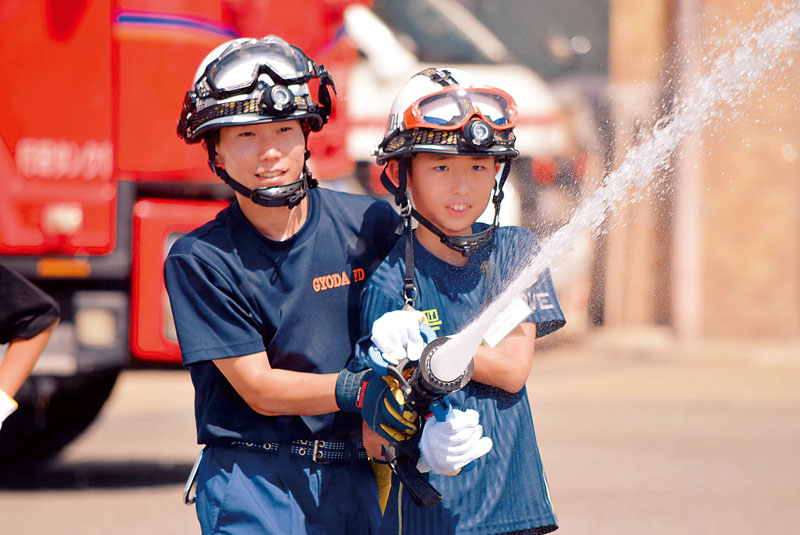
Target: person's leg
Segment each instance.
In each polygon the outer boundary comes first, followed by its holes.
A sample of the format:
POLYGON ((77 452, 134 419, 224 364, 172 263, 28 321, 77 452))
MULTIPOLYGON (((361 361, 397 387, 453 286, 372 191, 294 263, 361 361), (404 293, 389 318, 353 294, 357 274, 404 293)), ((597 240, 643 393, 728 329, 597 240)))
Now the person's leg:
POLYGON ((209 448, 201 464, 198 474, 196 507, 203 534, 222 533, 231 534, 342 535, 354 533, 376 534, 380 518, 376 481, 367 461, 347 464, 319 464, 309 460, 290 456, 282 451, 277 455, 237 448, 209 448))
POLYGON ((378 532, 381 514, 376 480, 368 461, 367 460, 340 465, 336 464, 324 465, 320 472, 321 476, 320 499, 321 524, 326 529, 320 533, 333 534, 350 534, 355 533, 374 534, 378 532))
MULTIPOLYGON (((303 535, 307 533, 304 514, 287 485, 281 480, 285 475, 284 464, 278 456, 242 448, 209 448, 201 464, 198 476, 196 506, 197 515, 204 535, 223 533, 234 535, 262 534, 267 535, 303 535)), ((296 470, 293 476, 294 481, 307 477, 300 471, 296 470)))

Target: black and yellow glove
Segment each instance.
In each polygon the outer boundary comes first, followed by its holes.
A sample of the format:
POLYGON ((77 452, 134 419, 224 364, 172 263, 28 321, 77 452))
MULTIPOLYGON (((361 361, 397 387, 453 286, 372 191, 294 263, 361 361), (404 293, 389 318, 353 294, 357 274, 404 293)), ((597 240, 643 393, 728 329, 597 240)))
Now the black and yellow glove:
POLYGON ((405 397, 395 379, 379 375, 371 369, 354 373, 345 369, 340 372, 336 385, 336 397, 337 403, 342 411, 360 413, 370 428, 389 441, 402 441, 414 435, 418 428, 418 416, 406 403, 405 397))

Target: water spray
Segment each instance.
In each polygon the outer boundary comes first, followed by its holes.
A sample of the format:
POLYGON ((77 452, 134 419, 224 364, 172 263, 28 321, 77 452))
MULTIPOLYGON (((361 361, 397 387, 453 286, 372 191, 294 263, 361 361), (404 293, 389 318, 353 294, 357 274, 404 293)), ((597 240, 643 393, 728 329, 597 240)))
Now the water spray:
POLYGON ((534 284, 544 270, 554 262, 561 252, 569 249, 579 234, 586 231, 596 235, 607 215, 627 194, 643 190, 658 172, 669 168, 671 158, 685 137, 704 128, 720 117, 722 111, 721 104, 732 106, 739 104, 758 87, 758 81, 781 61, 792 67, 792 61, 786 51, 796 49, 800 34, 800 5, 782 8, 766 6, 756 17, 756 21, 745 28, 729 32, 728 37, 738 45, 732 50, 703 58, 711 67, 707 73, 687 80, 684 91, 675 98, 671 111, 660 118, 641 141, 627 149, 618 168, 604 176, 600 187, 574 211, 569 221, 543 242, 542 249, 496 299, 487 306, 477 319, 441 345, 430 359, 429 367, 433 376, 444 382, 451 382, 463 374, 493 321, 513 300, 534 284))

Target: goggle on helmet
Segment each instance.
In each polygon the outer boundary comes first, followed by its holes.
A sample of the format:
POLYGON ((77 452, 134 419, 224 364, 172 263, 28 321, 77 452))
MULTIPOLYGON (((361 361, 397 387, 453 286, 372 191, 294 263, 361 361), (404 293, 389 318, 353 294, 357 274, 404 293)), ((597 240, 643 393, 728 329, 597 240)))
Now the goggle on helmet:
POLYGON ((178 126, 178 135, 188 143, 198 143, 207 132, 226 126, 245 125, 298 119, 308 123, 311 131, 319 131, 329 118, 332 108, 329 86, 335 91, 333 81, 324 66, 318 66, 299 49, 276 36, 271 35, 260 39, 236 39, 220 45, 205 58, 195 76, 193 88, 186 93, 178 126), (318 104, 309 94, 308 81, 319 78, 318 104))
POLYGON ((392 107, 385 137, 376 150, 377 163, 381 164, 391 159, 422 152, 461 154, 489 154, 494 156, 512 158, 516 157, 514 128, 517 118, 517 107, 513 97, 499 88, 470 84, 470 74, 453 69, 440 69, 428 68, 413 76, 401 90, 392 107))

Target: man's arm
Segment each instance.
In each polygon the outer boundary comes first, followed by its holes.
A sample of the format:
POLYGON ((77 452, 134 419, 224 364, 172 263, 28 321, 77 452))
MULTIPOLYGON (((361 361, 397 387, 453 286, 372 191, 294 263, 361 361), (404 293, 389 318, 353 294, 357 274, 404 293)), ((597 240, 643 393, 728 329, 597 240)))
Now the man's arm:
POLYGON ((215 364, 246 403, 256 412, 268 416, 291 415, 316 415, 339 411, 358 413, 371 426, 393 436, 411 436, 416 430, 416 414, 405 407, 405 401, 397 396, 392 386, 393 382, 387 381, 371 369, 355 372, 345 369, 336 374, 323 374, 307 373, 271 368, 264 351, 250 355, 214 360, 215 364))
POLYGON ((222 359, 213 361, 237 392, 255 412, 268 416, 291 415, 317 415, 339 411, 335 394, 335 387, 338 374, 322 374, 298 372, 272 368, 265 351, 249 355, 222 359))
POLYGON ((474 371, 472 380, 502 389, 511 393, 519 392, 525 385, 531 370, 535 346, 536 330, 536 324, 528 322, 522 322, 494 348, 483 346, 479 347, 474 356, 474 371))

